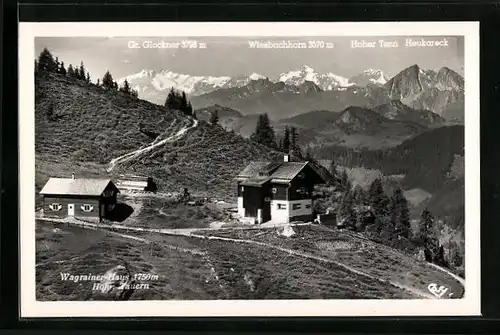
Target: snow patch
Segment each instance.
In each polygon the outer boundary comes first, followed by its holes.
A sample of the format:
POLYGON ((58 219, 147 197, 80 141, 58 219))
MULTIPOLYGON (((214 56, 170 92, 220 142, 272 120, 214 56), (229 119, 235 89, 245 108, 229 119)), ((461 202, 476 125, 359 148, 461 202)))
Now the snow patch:
POLYGON ((249 79, 254 80, 263 79, 267 78, 264 76, 256 73, 252 73, 249 77, 249 79))
POLYGON ((143 69, 138 73, 122 78, 117 82, 121 85, 126 80, 140 92, 145 91, 147 87, 151 87, 156 90, 161 91, 169 90, 172 88, 183 91, 189 94, 194 92, 198 86, 207 87, 221 87, 231 80, 231 77, 227 76, 222 76, 218 77, 214 76, 192 76, 187 74, 177 73, 170 70, 163 70, 159 72, 147 69, 143 69))
POLYGON ((349 82, 349 79, 335 74, 331 72, 321 74, 317 72, 311 67, 307 65, 303 65, 299 70, 294 70, 284 73, 280 74, 277 80, 283 82, 288 85, 293 85, 298 86, 302 84, 306 81, 310 81, 314 83, 319 86, 323 90, 330 90, 341 87, 349 87, 355 84, 349 82))

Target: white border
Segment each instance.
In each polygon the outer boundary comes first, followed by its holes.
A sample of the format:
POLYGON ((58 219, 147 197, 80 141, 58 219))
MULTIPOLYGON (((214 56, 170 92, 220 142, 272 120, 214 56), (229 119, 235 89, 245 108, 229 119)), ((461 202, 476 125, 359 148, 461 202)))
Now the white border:
POLYGON ((480 315, 480 206, 479 89, 479 22, 399 22, 373 23, 361 22, 339 23, 155 23, 82 23, 78 22, 64 23, 21 23, 19 25, 19 123, 20 147, 20 225, 21 317, 106 317, 207 316, 417 316, 480 315), (40 302, 35 300, 35 249, 34 184, 35 177, 34 154, 34 38, 40 36, 99 36, 103 37, 164 36, 333 36, 385 36, 464 36, 465 112, 465 198, 466 274, 465 297, 459 300, 275 300, 255 301, 251 300, 179 301, 66 302, 40 302))

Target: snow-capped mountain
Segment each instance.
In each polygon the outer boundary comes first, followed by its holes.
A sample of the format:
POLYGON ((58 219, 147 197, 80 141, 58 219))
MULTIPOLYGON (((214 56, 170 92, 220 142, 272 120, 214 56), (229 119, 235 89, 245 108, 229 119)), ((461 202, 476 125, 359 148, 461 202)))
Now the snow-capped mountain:
POLYGON ((248 76, 235 77, 223 76, 194 76, 186 74, 177 73, 170 70, 157 71, 149 69, 143 69, 142 71, 122 78, 117 82, 122 85, 126 78, 132 88, 138 91, 140 97, 147 100, 158 103, 163 103, 166 97, 168 91, 172 88, 183 91, 192 96, 208 93, 221 88, 241 87, 249 83, 250 81, 265 78, 264 76, 254 73, 248 76))
MULTIPOLYGON (((248 76, 238 76, 232 77, 221 87, 224 88, 242 87, 253 81, 257 81, 262 79, 266 79, 266 77, 260 74, 256 73, 253 73, 248 76)), ((196 95, 200 95, 206 93, 210 93, 208 92, 202 92, 204 93, 193 94, 196 95)))
POLYGON ((324 91, 332 90, 338 88, 344 88, 352 85, 347 78, 340 76, 330 72, 321 74, 316 72, 314 69, 307 65, 304 65, 299 69, 280 74, 276 80, 283 82, 288 85, 293 85, 298 86, 302 84, 307 81, 312 82, 320 87, 324 91))
POLYGON ((221 87, 231 79, 231 77, 225 76, 218 77, 208 76, 193 76, 185 74, 176 73, 169 70, 165 70, 158 72, 154 70, 144 69, 140 73, 133 74, 119 80, 119 84, 123 82, 126 79, 132 87, 136 88, 140 93, 149 88, 159 91, 168 90, 173 87, 180 90, 184 91, 189 94, 198 89, 205 87, 221 87))
POLYGON ((386 83, 388 79, 384 74, 382 70, 378 69, 368 69, 357 75, 350 78, 349 82, 357 86, 365 86, 369 84, 382 85, 386 83))
POLYGON ((170 70, 157 71, 146 69, 121 79, 120 86, 126 78, 131 87, 137 90, 140 98, 159 104, 163 104, 170 89, 174 88, 186 92, 196 108, 217 104, 238 109, 244 114, 262 112, 263 101, 268 101, 270 113, 274 113, 276 108, 281 108, 284 100, 290 110, 286 117, 299 113, 297 109, 301 102, 312 108, 309 99, 315 95, 327 105, 315 105, 314 109, 336 109, 351 106, 371 107, 386 104, 393 100, 397 100, 414 109, 431 111, 446 119, 460 120, 463 116, 464 80, 462 76, 450 69, 445 67, 438 70, 423 70, 417 64, 404 69, 389 80, 380 69, 368 69, 355 76, 348 79, 330 72, 318 73, 312 67, 305 65, 297 70, 288 71, 272 79, 257 73, 240 76, 195 76, 177 73, 170 70), (302 102, 294 101, 298 99, 302 102))

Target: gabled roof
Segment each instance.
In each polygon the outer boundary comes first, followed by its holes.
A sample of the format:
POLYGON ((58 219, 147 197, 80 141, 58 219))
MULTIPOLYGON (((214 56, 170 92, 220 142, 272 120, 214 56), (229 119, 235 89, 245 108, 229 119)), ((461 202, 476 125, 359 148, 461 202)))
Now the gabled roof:
POLYGON ((287 183, 294 179, 306 166, 310 166, 315 173, 322 179, 326 181, 325 177, 318 170, 315 166, 306 161, 307 162, 252 162, 241 171, 235 179, 256 185, 262 182, 267 176, 274 183, 287 183))
POLYGON ((254 177, 244 180, 241 184, 241 185, 246 186, 253 186, 260 187, 266 183, 267 182, 271 180, 271 177, 254 177))
POLYGON ((260 175, 265 176, 269 176, 273 174, 282 164, 282 162, 271 162, 260 170, 259 173, 260 175))
POLYGON ((272 162, 266 161, 254 161, 250 163, 238 174, 237 178, 249 178, 258 175, 259 171, 270 164, 272 162))
POLYGON ((41 191, 40 194, 45 195, 77 195, 96 196, 100 196, 111 182, 113 188, 117 189, 110 179, 83 179, 61 178, 50 178, 41 191))
POLYGON ((272 182, 289 181, 290 181, 297 176, 300 172, 308 163, 309 162, 283 162, 279 168, 272 174, 272 182))

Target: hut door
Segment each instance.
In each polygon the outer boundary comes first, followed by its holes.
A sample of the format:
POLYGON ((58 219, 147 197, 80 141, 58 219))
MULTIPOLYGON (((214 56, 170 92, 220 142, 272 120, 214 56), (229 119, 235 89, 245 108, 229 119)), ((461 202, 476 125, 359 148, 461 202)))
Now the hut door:
POLYGON ((74 216, 74 204, 68 204, 68 216, 74 216))

